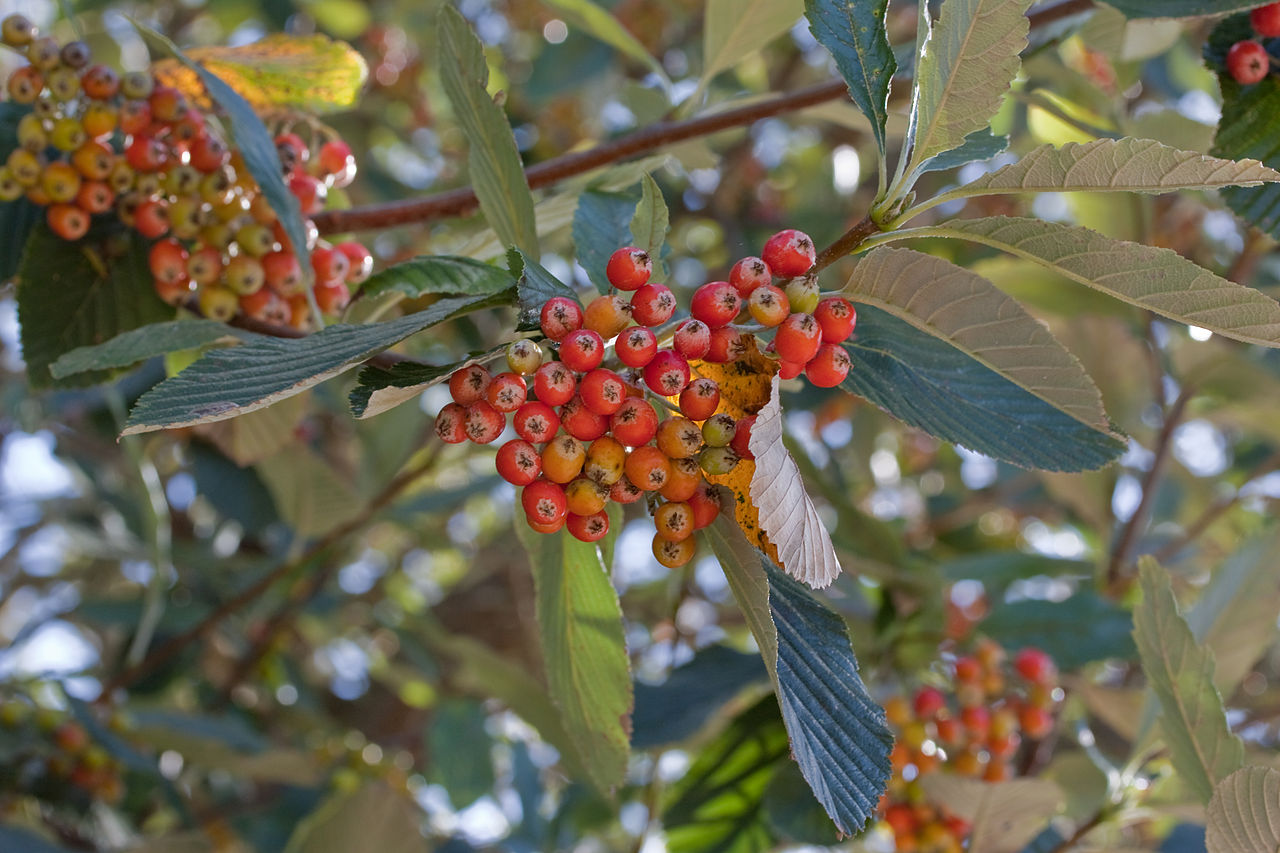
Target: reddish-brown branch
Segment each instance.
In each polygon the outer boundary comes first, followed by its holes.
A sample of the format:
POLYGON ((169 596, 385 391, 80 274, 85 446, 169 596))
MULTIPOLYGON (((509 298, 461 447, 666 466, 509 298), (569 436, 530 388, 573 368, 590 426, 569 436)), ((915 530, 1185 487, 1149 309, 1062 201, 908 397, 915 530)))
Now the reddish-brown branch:
POLYGON ((864 217, 818 255, 815 261, 813 272, 819 272, 840 258, 851 253, 869 237, 879 231, 879 226, 869 217, 864 217))

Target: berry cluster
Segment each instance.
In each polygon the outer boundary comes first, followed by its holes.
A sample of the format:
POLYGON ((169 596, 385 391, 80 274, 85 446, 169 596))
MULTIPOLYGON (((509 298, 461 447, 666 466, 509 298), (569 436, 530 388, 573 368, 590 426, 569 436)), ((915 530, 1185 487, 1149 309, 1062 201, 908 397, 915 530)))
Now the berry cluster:
POLYGON ((689 563, 697 549, 693 534, 713 521, 721 508, 707 477, 725 475, 752 455, 749 444, 754 415, 736 419, 722 410, 718 383, 695 373, 697 362, 730 363, 745 353, 752 322, 778 330, 770 349, 778 354, 784 379, 804 373, 815 384, 831 388, 846 377, 850 360, 840 344, 853 332, 856 316, 852 303, 839 297, 821 298, 813 273, 814 243, 800 231, 784 230, 770 238, 760 258, 744 258, 734 266, 728 281, 707 282, 692 295, 691 316, 663 333, 675 315, 678 299, 666 285, 650 281, 653 263, 647 253, 632 246, 616 250, 607 262, 606 275, 613 288, 583 307, 574 299, 556 296, 541 307, 540 326, 558 358, 547 362, 542 348, 532 340, 517 340, 506 351, 508 370, 495 376, 481 364, 464 365, 449 378, 452 400, 437 416, 435 431, 444 442, 493 443, 504 431, 510 413, 517 437, 498 449, 497 472, 522 490, 521 501, 531 527, 550 534, 564 528, 583 541, 596 541, 608 533, 607 502, 632 503, 648 493, 656 530, 652 551, 661 564, 672 569, 689 563))
MULTIPOLYGON (((93 800, 114 804, 121 800, 125 792, 124 767, 100 745, 93 742, 88 730, 64 711, 36 705, 24 696, 14 696, 0 702, 0 732, 12 746, 6 750, 4 766, 0 774, 0 798, 13 786, 21 793, 35 792, 45 800, 83 807, 93 800)), ((126 726, 123 717, 116 715, 106 722, 111 728, 119 730, 126 726)))
POLYGON ((1014 761, 1025 739, 1031 742, 1043 740, 1055 727, 1054 709, 1063 695, 1057 684, 1057 671, 1049 655, 1035 648, 1020 649, 1008 667, 1004 650, 995 642, 981 639, 971 655, 954 658, 946 692, 933 686, 920 687, 911 699, 894 695, 885 704, 886 715, 898 738, 891 755, 893 776, 879 807, 882 815, 895 837, 896 850, 924 853, 960 853, 971 828, 965 821, 929 803, 918 781, 922 775, 940 770, 996 783, 1015 776, 1014 761))
MULTIPOLYGON (((1260 82, 1269 74, 1271 61, 1268 53, 1262 44, 1251 39, 1237 41, 1228 51, 1226 59, 1227 70, 1236 82, 1242 85, 1250 85, 1260 82)), ((1274 2, 1250 11, 1250 22, 1255 33, 1262 38, 1272 38, 1280 36, 1280 2, 1274 2)))
MULTIPOLYGON (((45 207, 49 229, 68 242, 86 236, 93 216, 110 213, 153 243, 148 262, 158 295, 172 305, 195 301, 205 316, 226 321, 239 312, 259 320, 303 328, 309 324, 308 281, 271 206, 247 170, 240 152, 231 149, 212 124, 182 93, 145 72, 119 74, 107 65, 93 64, 88 46, 76 40, 60 46, 53 38, 40 36, 32 23, 19 14, 0 21, 0 42, 22 53, 30 63, 13 71, 6 84, 10 100, 32 108, 18 123, 18 146, 0 169, 0 201, 28 200, 45 207)), ((285 132, 275 139, 286 183, 307 216, 323 208, 329 187, 349 185, 355 174, 355 160, 346 142, 313 134, 316 152, 296 133, 285 132)), ((350 299, 349 287, 369 277, 373 257, 360 243, 325 244, 307 221, 316 304, 326 314, 338 313, 350 299)))

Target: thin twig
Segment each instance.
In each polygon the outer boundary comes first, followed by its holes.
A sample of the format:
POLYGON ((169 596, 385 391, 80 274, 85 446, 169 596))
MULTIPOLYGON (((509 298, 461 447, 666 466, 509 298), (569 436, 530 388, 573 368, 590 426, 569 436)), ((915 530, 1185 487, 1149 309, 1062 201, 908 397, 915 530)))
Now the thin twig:
POLYGON ((812 272, 819 272, 840 258, 851 253, 869 237, 880 230, 877 224, 868 216, 859 221, 828 247, 818 254, 812 272))
POLYGON ((1065 853, 1077 844, 1089 833, 1100 825, 1104 818, 1102 811, 1098 811, 1088 820, 1078 826, 1072 835, 1050 849, 1047 853, 1065 853))
POLYGON ((1194 521, 1187 525, 1181 536, 1167 543, 1154 553, 1155 558, 1162 562, 1171 558, 1198 538, 1219 518, 1242 500, 1244 487, 1254 480, 1276 468, 1280 463, 1280 450, 1272 453, 1252 468, 1245 478, 1245 482, 1230 495, 1211 502, 1194 521))

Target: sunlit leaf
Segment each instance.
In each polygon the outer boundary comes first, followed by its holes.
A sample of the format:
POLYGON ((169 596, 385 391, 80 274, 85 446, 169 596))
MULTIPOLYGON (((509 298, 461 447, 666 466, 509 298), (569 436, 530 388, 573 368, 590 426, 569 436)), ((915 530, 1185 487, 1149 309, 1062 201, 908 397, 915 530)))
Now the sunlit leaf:
POLYGON ((1206 824, 1205 843, 1208 853, 1274 853, 1280 849, 1280 770, 1262 766, 1252 766, 1240 769, 1228 775, 1216 787, 1208 806, 1206 824))
POLYGON ((1005 136, 995 136, 988 128, 968 134, 961 146, 928 159, 919 166, 920 173, 949 170, 973 162, 988 160, 1005 151, 1009 145, 1009 138, 1005 136))
POLYGON ((248 466, 274 455, 295 441, 295 429, 308 410, 309 394, 299 394, 282 400, 270 406, 228 420, 198 425, 194 428, 197 433, 217 446, 225 456, 241 466, 248 466))
POLYGON ((425 853, 429 848, 419 828, 424 815, 409 795, 395 790, 382 780, 368 781, 355 792, 334 794, 299 824, 290 837, 284 853, 348 853, 355 850, 375 850, 381 853, 425 853))
POLYGON ((805 0, 805 13, 814 37, 831 53, 855 103, 868 119, 881 156, 886 152, 885 131, 888 114, 888 101, 891 80, 897 67, 888 39, 885 21, 889 0, 873 0, 869 2, 850 2, 846 0, 805 0))
POLYGON ((920 782, 928 798, 973 825, 967 848, 978 853, 1017 853, 1038 834, 1048 820, 1063 805, 1064 795, 1056 783, 1043 779, 1020 779, 999 783, 990 783, 950 773, 932 773, 921 777, 920 782))
POLYGON ((706 0, 703 18, 703 68, 699 84, 702 89, 719 73, 734 66, 789 30, 804 12, 802 0, 706 0))
POLYGON ((309 449, 295 448, 291 453, 274 455, 261 461, 256 467, 273 499, 277 512, 293 529, 296 536, 303 539, 320 535, 355 517, 363 508, 350 484, 341 477, 331 464, 309 449))
POLYGON ((660 62, 655 59, 638 39, 629 32, 614 16, 591 0, 544 0, 547 4, 556 8, 572 23, 581 28, 593 37, 646 66, 664 82, 668 77, 660 62))
POLYGON ((1193 17, 1224 14, 1263 5, 1259 0, 1162 0, 1158 3, 1153 3, 1148 0, 1105 0, 1107 4, 1123 12, 1127 17, 1136 18, 1193 17))

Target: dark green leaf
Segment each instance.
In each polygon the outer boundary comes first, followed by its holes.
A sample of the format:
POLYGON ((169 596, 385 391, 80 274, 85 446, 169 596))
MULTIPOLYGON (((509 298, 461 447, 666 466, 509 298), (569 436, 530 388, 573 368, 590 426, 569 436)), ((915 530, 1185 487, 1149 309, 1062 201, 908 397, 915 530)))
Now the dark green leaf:
POLYGON ((20 827, 12 827, 0 826, 0 849, 6 850, 19 851, 23 853, 69 853, 69 849, 46 840, 20 827))
POLYGON ((637 208, 638 198, 633 194, 587 191, 580 195, 574 217, 572 231, 578 261, 602 294, 610 289, 606 273, 607 261, 614 251, 630 244, 632 238, 631 223, 637 208))
POLYGON ((882 158, 886 150, 885 131, 889 91, 896 64, 888 39, 885 23, 888 0, 872 0, 868 2, 849 2, 845 0, 805 0, 806 15, 813 35, 832 55, 854 101, 870 122, 882 158))
POLYGON ((123 333, 101 344, 78 348, 62 355, 50 367, 50 372, 56 380, 73 374, 93 370, 127 367, 149 358, 177 351, 196 348, 219 341, 233 341, 257 336, 212 320, 200 319, 187 319, 152 324, 123 333))
POLYGON ((691 661, 673 670, 665 682, 657 686, 635 683, 635 710, 633 715, 632 748, 645 749, 681 741, 696 733, 723 706, 750 685, 767 681, 768 673, 758 654, 743 654, 722 645, 713 645, 698 651, 691 661))
POLYGON ((837 845, 842 837, 812 793, 797 766, 791 762, 783 762, 777 769, 764 794, 764 807, 769 827, 781 838, 794 843, 830 847, 837 845))
POLYGON ((1051 557, 1039 554, 1017 551, 994 551, 963 556, 943 563, 938 568, 947 579, 953 581, 968 579, 981 581, 987 589, 988 596, 994 600, 1000 599, 1010 584, 1017 580, 1041 575, 1053 577, 1072 577, 1078 579, 1092 578, 1093 565, 1086 561, 1051 557))
POLYGON ((908 424, 951 442, 1022 467, 1061 471, 1079 471, 1099 468, 1117 458, 1125 449, 1124 442, 1073 419, 953 347, 870 305, 859 306, 858 329, 846 346, 855 364, 841 387, 867 399, 908 424))
POLYGON ((515 284, 513 277, 502 268, 465 257, 442 255, 421 256, 386 268, 368 279, 361 288, 366 298, 390 292, 402 293, 412 298, 428 294, 485 295, 507 290, 515 284))
POLYGON ((387 322, 365 325, 334 325, 301 339, 262 338, 235 348, 211 351, 181 373, 159 384, 141 397, 131 413, 124 434, 217 421, 259 409, 342 373, 378 352, 418 332, 463 313, 494 304, 494 297, 462 297, 442 299, 426 310, 387 322))
POLYGON ((424 365, 413 362, 401 362, 386 368, 371 365, 363 368, 358 375, 357 383, 348 396, 352 412, 356 418, 368 418, 382 413, 416 396, 429 387, 446 380, 453 371, 470 364, 487 360, 506 347, 499 347, 487 352, 475 353, 462 361, 440 366, 424 365))
POLYGON ((636 206, 633 218, 630 224, 631 244, 645 250, 650 256, 654 266, 654 275, 658 278, 665 278, 665 268, 662 259, 666 236, 669 229, 669 212, 660 188, 651 176, 645 175, 641 180, 642 194, 641 199, 636 206))
POLYGON ((1082 591, 1061 601, 1024 600, 996 605, 982 623, 983 632, 1012 651, 1031 646, 1047 651, 1063 669, 1074 669, 1091 662, 1112 658, 1131 659, 1135 653, 1131 632, 1133 623, 1130 612, 1091 591, 1082 591))
POLYGON ((1103 0, 1109 5, 1117 9, 1130 18, 1158 18, 1195 17, 1211 15, 1220 15, 1264 5, 1260 0, 1161 0, 1157 3, 1150 0, 1103 0))
POLYGON ((172 317, 172 310, 156 297, 147 260, 147 249, 142 239, 131 231, 125 252, 104 262, 105 253, 92 234, 76 244, 68 244, 40 223, 32 232, 23 254, 18 274, 17 299, 24 357, 32 386, 49 387, 54 384, 83 386, 106 380, 107 375, 97 370, 55 383, 49 369, 54 361, 78 347, 100 344, 124 332, 172 317))
POLYGON ((519 313, 517 331, 533 331, 540 329, 540 312, 543 305, 552 297, 563 297, 579 301, 576 292, 553 276, 534 259, 520 252, 515 252, 516 257, 521 261, 517 291, 519 313))
POLYGON ((213 447, 200 442, 192 442, 190 449, 192 460, 192 470, 198 493, 207 500, 218 513, 239 523, 247 533, 255 534, 278 519, 273 498, 255 469, 238 467, 213 447))
POLYGON ((442 84, 469 145, 468 165, 471 180, 484 217, 506 246, 519 248, 536 257, 539 250, 533 201, 511 128, 503 110, 487 92, 489 71, 482 44, 464 17, 449 4, 441 6, 437 21, 440 71, 442 84))
MULTIPOLYGON (((45 218, 43 209, 22 197, 12 202, 0 202, 0 283, 5 282, 17 273, 24 246, 35 223, 45 218)), ((10 153, 18 147, 17 126, 22 117, 30 111, 29 107, 6 101, 0 103, 0 162, 6 160, 10 153)))
POLYGON ((268 748, 269 742, 241 718, 223 715, 216 716, 175 711, 143 709, 130 713, 141 736, 146 737, 148 732, 174 734, 195 740, 216 741, 233 750, 244 752, 257 752, 268 748))
POLYGON ((462 809, 492 790, 494 783, 493 765, 490 756, 492 741, 485 729, 486 714, 481 703, 472 700, 450 699, 436 706, 428 734, 430 762, 429 766, 433 780, 444 786, 455 809, 462 809))
POLYGON ((988 128, 969 134, 960 147, 938 155, 922 163, 919 171, 924 172, 942 171, 958 167, 973 162, 987 160, 1003 152, 1008 148, 1009 140, 1008 136, 994 136, 988 128))

